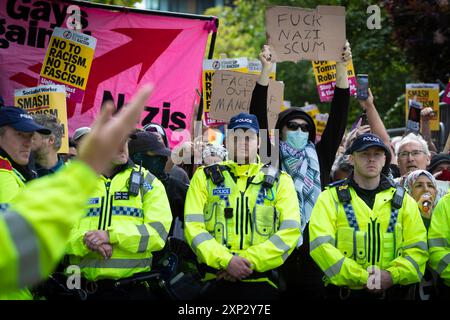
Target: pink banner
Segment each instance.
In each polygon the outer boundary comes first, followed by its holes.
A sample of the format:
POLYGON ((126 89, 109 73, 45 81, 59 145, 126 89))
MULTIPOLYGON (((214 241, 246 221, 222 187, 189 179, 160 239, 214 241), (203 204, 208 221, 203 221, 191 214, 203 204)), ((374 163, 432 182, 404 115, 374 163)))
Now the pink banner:
MULTIPOLYGON (((322 84, 317 85, 317 89, 320 99, 321 102, 331 102, 334 96, 335 81, 330 81, 330 82, 322 84)), ((350 95, 356 96, 356 77, 354 76, 349 76, 348 78, 350 89, 350 95)))
MULTIPOLYGON (((102 8, 86 7, 80 2, 82 31, 97 38, 97 45, 85 94, 81 104, 68 103, 69 130, 71 134, 78 127, 90 125, 100 110, 103 99, 113 99, 118 107, 125 105, 142 84, 151 83, 155 85, 154 93, 147 103, 146 109, 142 116, 141 123, 154 122, 162 124, 167 130, 170 139, 172 130, 181 129, 190 129, 192 114, 201 75, 206 43, 211 25, 211 21, 178 17, 114 11, 102 8)), ((59 26, 67 29, 66 22, 71 16, 66 12, 70 4, 60 1, 8 0, 0 3, 0 94, 4 99, 6 105, 14 105, 14 89, 37 86, 38 81, 47 46, 54 27, 59 26)))

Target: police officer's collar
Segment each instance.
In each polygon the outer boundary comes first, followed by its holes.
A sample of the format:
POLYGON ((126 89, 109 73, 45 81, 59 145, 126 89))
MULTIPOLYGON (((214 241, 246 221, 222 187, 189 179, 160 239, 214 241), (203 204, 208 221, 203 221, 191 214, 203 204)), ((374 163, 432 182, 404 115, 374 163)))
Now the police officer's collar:
MULTIPOLYGON (((382 174, 380 176, 380 182, 378 186, 375 190, 378 192, 383 191, 396 186, 394 181, 390 179, 386 176, 382 174)), ((354 176, 352 172, 348 180, 349 185, 353 187, 361 188, 356 182, 354 179, 354 176)))

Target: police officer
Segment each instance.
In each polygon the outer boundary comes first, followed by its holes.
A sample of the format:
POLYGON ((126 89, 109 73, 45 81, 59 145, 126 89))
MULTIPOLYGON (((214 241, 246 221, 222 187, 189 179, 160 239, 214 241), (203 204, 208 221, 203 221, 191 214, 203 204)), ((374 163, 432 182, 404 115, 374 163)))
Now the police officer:
POLYGON ((354 172, 349 179, 343 180, 331 185, 321 193, 313 210, 310 226, 310 248, 311 256, 325 274, 329 298, 351 299, 392 298, 403 298, 409 288, 399 287, 420 282, 428 256, 426 238, 426 231, 416 203, 403 189, 381 174, 382 169, 390 163, 390 151, 377 135, 366 133, 358 137, 345 153, 351 155, 350 160, 354 167, 354 172))
MULTIPOLYGON (((10 202, 25 185, 24 184, 36 176, 28 167, 31 150, 31 144, 34 133, 37 132, 44 134, 51 134, 50 130, 38 124, 33 120, 32 116, 22 109, 15 107, 2 107, 0 110, 0 209, 6 210, 10 202)), ((26 289, 20 292, 6 295, 0 287, 0 299, 32 299, 32 294, 26 289)))
POLYGON ((300 236, 299 221, 299 208, 293 183, 288 175, 272 167, 266 167, 261 163, 257 154, 259 126, 256 117, 250 114, 242 113, 231 118, 228 128, 227 145, 231 160, 198 169, 194 175, 187 193, 185 212, 185 237, 200 262, 207 282, 203 298, 212 299, 275 299, 278 295, 278 281, 275 269, 282 265, 294 248, 300 236))
POLYGON ((439 274, 440 280, 440 287, 439 289, 440 299, 448 301, 450 298, 450 194, 447 193, 438 203, 434 211, 432 216, 428 234, 428 242, 430 253, 430 264, 433 270, 434 270, 439 274))
POLYGON ((85 283, 95 281, 96 290, 87 298, 96 299, 124 299, 135 298, 144 299, 153 295, 148 289, 148 283, 141 282, 125 287, 117 287, 117 280, 127 278, 140 273, 150 271, 152 263, 152 252, 160 250, 165 246, 166 239, 172 222, 172 216, 166 193, 163 185, 154 175, 140 166, 134 164, 128 157, 128 143, 127 141, 113 158, 109 167, 104 170, 99 178, 95 189, 87 203, 86 214, 72 231, 67 249, 70 264, 79 266, 85 283))
MULTIPOLYGON (((55 175, 34 181, 22 189, 11 202, 9 207, 1 206, 0 215, 0 287, 4 293, 9 294, 27 286, 32 286, 47 276, 53 269, 59 261, 64 251, 70 230, 81 216, 90 192, 94 189, 97 182, 96 174, 104 170, 108 161, 117 150, 136 123, 151 92, 150 87, 144 87, 130 103, 127 108, 122 109, 116 117, 111 118, 112 106, 108 105, 102 111, 93 128, 92 133, 80 146, 79 160, 74 161, 55 175)), ((11 124, 16 125, 29 117, 19 117, 11 124)), ((31 122, 26 122, 26 129, 30 127, 31 122)))

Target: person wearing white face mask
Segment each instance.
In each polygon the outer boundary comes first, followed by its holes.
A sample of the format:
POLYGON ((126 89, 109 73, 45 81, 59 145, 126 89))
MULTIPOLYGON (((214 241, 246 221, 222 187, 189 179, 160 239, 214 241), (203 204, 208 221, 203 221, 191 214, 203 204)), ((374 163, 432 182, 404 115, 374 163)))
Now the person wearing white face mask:
MULTIPOLYGON (((350 94, 347 73, 347 63, 351 58, 351 50, 348 42, 343 46, 342 59, 336 64, 336 85, 333 99, 331 103, 329 120, 322 136, 321 141, 316 144, 316 129, 313 119, 299 107, 291 107, 279 114, 275 127, 280 133, 279 163, 273 165, 278 167, 287 172, 293 179, 300 207, 302 237, 298 244, 298 249, 294 251, 282 267, 282 272, 287 284, 287 296, 301 296, 310 299, 321 299, 324 295, 322 291, 322 274, 309 255, 309 238, 307 225, 313 208, 322 188, 328 184, 331 170, 338 149, 345 131, 348 115, 350 94)), ((252 95, 249 112, 257 116, 261 129, 268 129, 267 104, 267 97, 269 78, 274 61, 269 46, 264 46, 259 56, 263 68, 252 95)))

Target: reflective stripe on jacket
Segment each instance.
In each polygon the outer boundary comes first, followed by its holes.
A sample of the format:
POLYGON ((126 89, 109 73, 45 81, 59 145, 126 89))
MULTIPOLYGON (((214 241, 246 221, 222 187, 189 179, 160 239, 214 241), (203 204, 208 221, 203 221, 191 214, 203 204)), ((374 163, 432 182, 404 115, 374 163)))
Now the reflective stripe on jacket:
POLYGON ((391 219, 391 201, 396 190, 394 187, 379 192, 376 196, 373 209, 370 209, 356 193, 352 187, 348 186, 351 196, 351 202, 358 229, 351 227, 344 209, 344 204, 339 202, 337 194, 337 187, 331 187, 321 193, 314 208, 309 226, 310 234, 310 251, 312 257, 326 275, 327 281, 338 286, 347 286, 351 288, 360 289, 367 283, 368 275, 367 267, 374 265, 391 273, 394 284, 404 285, 419 282, 424 272, 428 255, 426 239, 426 230, 421 218, 417 204, 409 195, 405 194, 402 206, 398 212, 397 221, 393 228, 392 232, 388 231, 389 223, 391 219))

